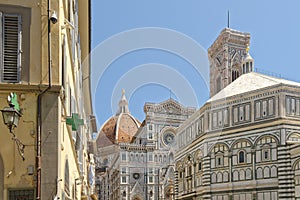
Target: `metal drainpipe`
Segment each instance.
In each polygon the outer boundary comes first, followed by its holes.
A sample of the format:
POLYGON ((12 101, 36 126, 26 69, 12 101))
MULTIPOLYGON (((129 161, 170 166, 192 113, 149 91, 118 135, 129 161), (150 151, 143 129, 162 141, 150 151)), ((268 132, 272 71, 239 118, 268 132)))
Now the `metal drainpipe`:
POLYGON ((41 111, 42 97, 52 86, 52 74, 51 67, 52 63, 51 52, 51 33, 50 14, 50 0, 48 0, 47 3, 48 8, 47 9, 48 30, 48 82, 48 87, 38 95, 38 99, 37 112, 38 112, 37 119, 37 151, 36 162, 37 174, 37 178, 36 189, 37 187, 36 196, 36 200, 40 200, 41 198, 41 130, 42 124, 41 115, 41 111))

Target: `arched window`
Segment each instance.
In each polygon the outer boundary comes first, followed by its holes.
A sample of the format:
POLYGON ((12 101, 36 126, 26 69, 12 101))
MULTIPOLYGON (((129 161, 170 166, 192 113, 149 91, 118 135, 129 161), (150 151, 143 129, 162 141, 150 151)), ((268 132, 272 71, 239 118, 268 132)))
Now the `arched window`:
POLYGON ((245 152, 244 151, 240 151, 238 155, 239 164, 240 163, 245 163, 245 152))

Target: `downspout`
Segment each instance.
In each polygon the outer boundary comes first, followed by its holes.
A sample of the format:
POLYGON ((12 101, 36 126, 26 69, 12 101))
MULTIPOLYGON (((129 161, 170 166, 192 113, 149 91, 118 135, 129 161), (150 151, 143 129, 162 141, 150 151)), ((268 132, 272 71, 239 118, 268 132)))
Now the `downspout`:
POLYGON ((47 11, 48 31, 48 87, 44 90, 38 95, 37 113, 37 139, 36 137, 37 147, 36 166, 37 170, 36 195, 36 200, 40 200, 41 198, 41 129, 42 125, 41 114, 41 110, 42 98, 45 93, 52 87, 52 74, 51 67, 52 63, 51 52, 51 33, 50 14, 50 0, 47 0, 47 7, 48 5, 47 11))

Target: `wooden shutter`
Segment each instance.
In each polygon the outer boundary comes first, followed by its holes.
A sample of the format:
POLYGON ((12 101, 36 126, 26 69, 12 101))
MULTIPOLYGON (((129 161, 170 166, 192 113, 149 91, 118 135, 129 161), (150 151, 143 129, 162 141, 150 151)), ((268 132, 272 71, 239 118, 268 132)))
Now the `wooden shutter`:
POLYGON ((20 15, 12 14, 2 14, 2 20, 0 20, 2 24, 1 26, 2 28, 2 40, 3 38, 2 45, 2 58, 1 60, 2 64, 1 68, 2 72, 2 77, 1 75, 2 82, 6 82, 15 83, 20 81, 21 58, 21 17, 20 15))

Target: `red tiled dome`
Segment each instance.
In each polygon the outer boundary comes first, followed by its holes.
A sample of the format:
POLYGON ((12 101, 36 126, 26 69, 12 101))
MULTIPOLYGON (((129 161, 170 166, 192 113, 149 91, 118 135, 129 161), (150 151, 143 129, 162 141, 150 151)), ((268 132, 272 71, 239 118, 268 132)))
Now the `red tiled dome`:
POLYGON ((119 110, 116 116, 114 116, 109 119, 105 122, 100 130, 98 137, 96 142, 98 147, 102 147, 114 144, 126 142, 130 142, 137 131, 141 124, 137 119, 136 119, 129 113, 128 104, 123 91, 122 93, 122 97, 119 103, 119 110))

